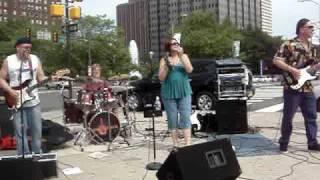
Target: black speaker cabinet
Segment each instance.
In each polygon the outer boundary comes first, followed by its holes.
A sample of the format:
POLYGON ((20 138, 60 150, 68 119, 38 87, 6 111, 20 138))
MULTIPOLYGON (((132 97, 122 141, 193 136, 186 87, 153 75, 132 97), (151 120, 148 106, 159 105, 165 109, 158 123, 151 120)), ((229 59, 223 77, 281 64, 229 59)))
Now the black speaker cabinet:
POLYGON ((218 126, 218 134, 230 134, 247 133, 248 131, 247 109, 246 101, 245 100, 239 101, 241 100, 231 100, 227 101, 218 101, 216 109, 216 119, 218 126))
POLYGON ((57 168, 56 161, 57 157, 55 153, 46 153, 48 154, 36 155, 26 155, 24 159, 22 156, 5 156, 1 157, 0 164, 0 179, 21 180, 41 180, 47 178, 53 177, 57 177, 57 168))
POLYGON ((159 180, 233 180, 237 178, 241 173, 241 169, 233 150, 229 139, 221 139, 215 141, 183 147, 171 152, 167 158, 164 163, 156 174, 159 180))
POLYGON ((7 106, 4 102, 0 102, 0 137, 3 137, 7 135, 14 135, 13 122, 12 120, 9 120, 13 112, 10 109, 9 111, 7 106))
POLYGON ((40 163, 32 159, 28 158, 29 159, 25 159, 19 158, 21 159, 4 159, 0 160, 0 175, 1 179, 14 180, 24 180, 22 179, 31 180, 42 180, 45 178, 44 177, 41 171, 40 164, 40 163))

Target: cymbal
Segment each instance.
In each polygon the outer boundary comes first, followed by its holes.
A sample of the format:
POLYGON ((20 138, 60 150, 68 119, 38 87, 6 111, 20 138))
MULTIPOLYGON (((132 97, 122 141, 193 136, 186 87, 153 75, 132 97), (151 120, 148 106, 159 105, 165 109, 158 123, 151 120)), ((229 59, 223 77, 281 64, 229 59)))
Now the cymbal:
POLYGON ((116 75, 108 78, 108 80, 129 80, 130 78, 130 76, 126 74, 119 74, 121 75, 116 75))
POLYGON ((127 91, 131 89, 134 89, 136 87, 132 86, 111 86, 112 92, 122 92, 127 91))
POLYGON ((58 79, 70 81, 75 81, 75 79, 67 76, 63 76, 58 79))

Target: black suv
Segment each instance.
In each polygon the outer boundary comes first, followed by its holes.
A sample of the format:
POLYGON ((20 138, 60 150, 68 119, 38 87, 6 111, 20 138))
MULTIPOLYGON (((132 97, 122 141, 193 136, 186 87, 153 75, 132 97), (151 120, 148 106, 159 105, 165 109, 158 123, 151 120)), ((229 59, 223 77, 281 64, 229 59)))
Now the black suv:
MULTIPOLYGON (((240 59, 225 59, 221 60, 209 59, 192 59, 192 64, 194 68, 193 72, 189 75, 191 87, 193 92, 192 99, 192 104, 196 105, 197 109, 204 110, 211 110, 215 109, 215 105, 218 100, 245 100, 253 96, 255 91, 252 82, 252 73, 244 64, 240 59)), ((160 96, 161 83, 158 78, 158 72, 153 72, 147 77, 140 80, 130 82, 131 86, 135 87, 133 91, 130 93, 128 101, 131 109, 142 109, 145 104, 149 104, 153 102, 156 96, 160 96)))

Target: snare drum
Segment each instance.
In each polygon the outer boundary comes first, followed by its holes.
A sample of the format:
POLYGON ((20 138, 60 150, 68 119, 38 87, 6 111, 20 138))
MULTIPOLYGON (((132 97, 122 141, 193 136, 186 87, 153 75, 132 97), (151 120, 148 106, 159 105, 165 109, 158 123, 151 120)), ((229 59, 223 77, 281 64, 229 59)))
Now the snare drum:
POLYGON ((105 111, 101 111, 103 112, 90 112, 87 117, 88 127, 93 131, 91 131, 94 138, 97 142, 101 142, 105 141, 112 142, 118 135, 120 131, 120 123, 117 117, 112 113, 105 111))
POLYGON ((93 94, 90 92, 88 92, 84 90, 79 90, 77 93, 78 100, 77 98, 77 100, 78 104, 83 105, 93 105, 93 94))

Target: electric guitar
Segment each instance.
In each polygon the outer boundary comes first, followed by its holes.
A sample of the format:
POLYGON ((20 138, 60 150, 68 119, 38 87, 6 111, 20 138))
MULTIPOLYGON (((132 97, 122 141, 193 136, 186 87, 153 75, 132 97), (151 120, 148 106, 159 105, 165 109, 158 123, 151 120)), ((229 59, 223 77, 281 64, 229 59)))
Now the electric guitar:
POLYGON ((320 64, 315 64, 317 65, 311 66, 310 65, 304 68, 300 69, 300 75, 299 79, 295 79, 292 75, 291 73, 287 72, 284 73, 284 79, 288 84, 291 89, 296 90, 300 89, 304 85, 306 81, 311 80, 313 80, 317 78, 315 75, 318 70, 320 70, 320 64))
MULTIPOLYGON (((35 97, 31 95, 30 96, 30 92, 37 88, 43 84, 51 80, 51 78, 48 78, 46 79, 40 83, 34 85, 30 87, 28 87, 28 83, 29 84, 31 80, 27 80, 23 82, 20 86, 10 87, 15 90, 19 90, 19 92, 23 93, 18 95, 18 98, 11 96, 8 92, 4 92, 4 95, 6 100, 6 104, 7 104, 9 109, 19 109, 22 105, 31 100, 35 99, 35 97)), ((54 74, 58 77, 56 78, 60 78, 65 75, 70 73, 70 70, 68 69, 60 69, 62 70, 57 70, 54 74)))

